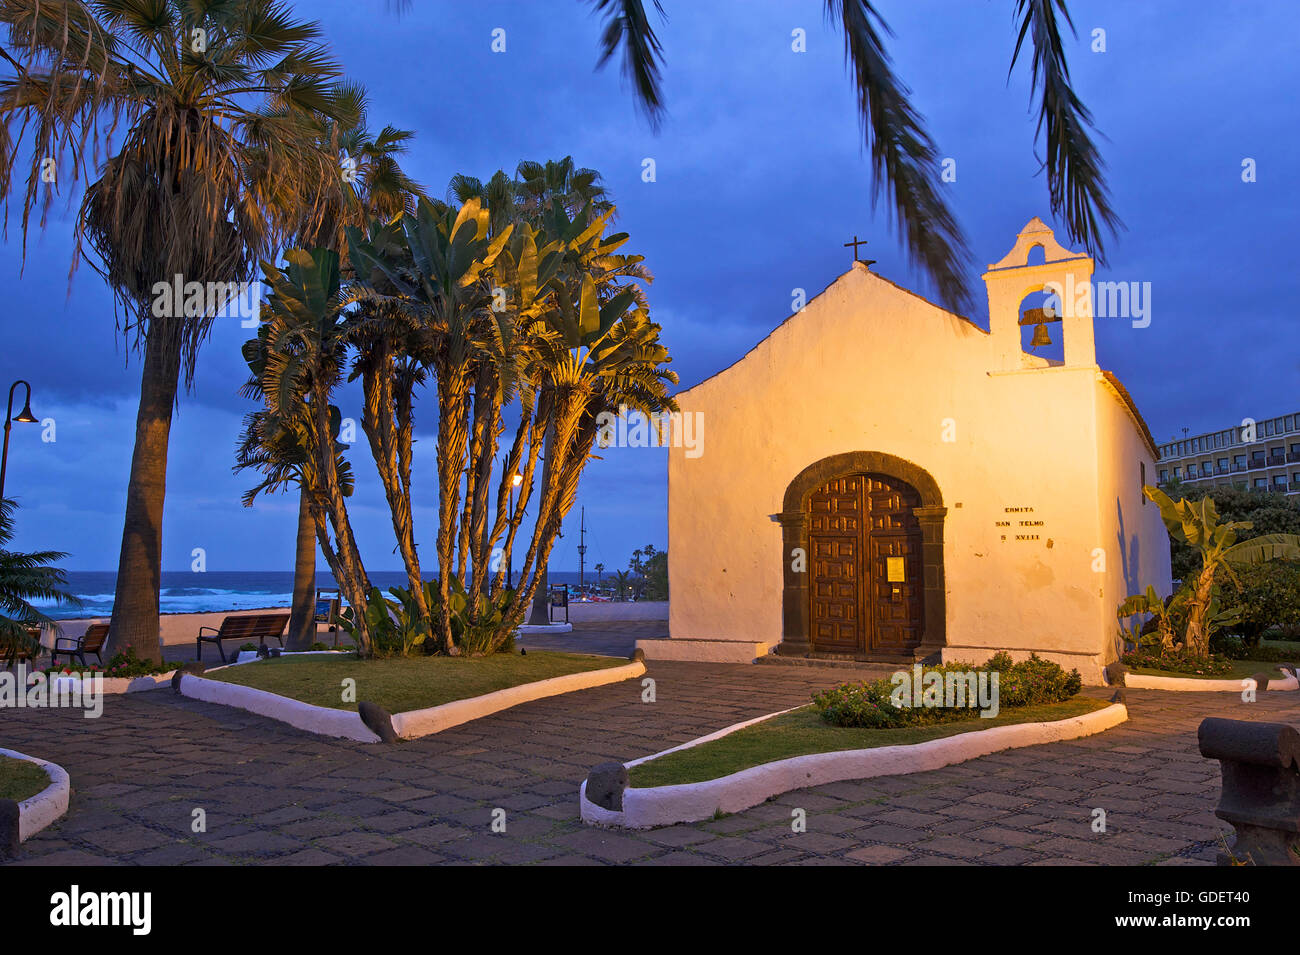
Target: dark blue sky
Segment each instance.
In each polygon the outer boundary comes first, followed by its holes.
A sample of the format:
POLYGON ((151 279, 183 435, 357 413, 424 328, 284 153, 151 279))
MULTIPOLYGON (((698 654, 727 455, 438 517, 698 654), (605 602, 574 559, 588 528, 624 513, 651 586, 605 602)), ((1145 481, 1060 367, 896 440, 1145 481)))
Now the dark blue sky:
MULTIPOLYGON (((849 237, 868 237, 876 272, 926 295, 929 291, 899 251, 883 210, 872 213, 870 180, 840 38, 815 1, 664 2, 670 18, 662 27, 668 119, 657 136, 641 117, 615 65, 596 73, 599 24, 579 2, 416 2, 399 18, 379 0, 319 0, 296 8, 319 19, 339 59, 371 91, 373 128, 389 123, 417 131, 406 167, 436 195, 457 171, 477 175, 563 155, 601 171, 619 207, 619 222, 656 276, 650 301, 685 387, 732 363, 787 316, 796 286, 816 294, 849 267, 849 237), (807 53, 791 52, 793 29, 807 30, 807 53), (505 28, 507 52, 491 53, 491 33, 505 28), (657 182, 640 179, 645 157, 656 160, 657 182)), ((1127 384, 1159 442, 1188 427, 1194 432, 1300 409, 1300 351, 1288 302, 1300 197, 1300 129, 1294 92, 1300 85, 1295 6, 1290 0, 1229 4, 1107 1, 1071 4, 1079 37, 1068 46, 1076 89, 1098 122, 1116 209, 1127 224, 1097 278, 1153 283, 1151 327, 1098 319, 1097 356, 1127 384), (1240 165, 1247 156, 1257 162, 1257 182, 1243 184, 1240 165), (1106 53, 1089 51, 1095 28, 1106 30, 1106 53)), ((14 425, 7 490, 23 503, 16 546, 68 550, 73 570, 116 566, 138 391, 138 366, 115 336, 112 303, 97 274, 83 266, 67 295, 71 217, 61 213, 31 239, 23 276, 14 217, 3 253, 10 294, 0 369, 33 382, 35 414, 56 420, 57 441, 43 444, 38 427, 14 425)), ((1006 80, 1014 33, 1012 0, 878 0, 895 35, 889 47, 942 154, 958 162, 950 200, 971 242, 978 322, 987 323, 979 271, 1003 255, 1030 216, 1050 217, 1025 62, 1006 80)), ((296 507, 292 498, 270 498, 247 510, 238 501, 248 479, 231 475, 232 448, 248 403, 235 393, 246 375, 238 350, 247 333, 234 319, 221 322, 200 357, 195 393, 183 398, 173 431, 164 540, 164 570, 189 570, 192 548, 205 548, 208 570, 291 570, 296 507)), ((591 529, 589 562, 624 567, 634 546, 666 544, 665 451, 614 448, 588 467, 579 496, 591 529)), ((360 445, 353 457, 362 480, 351 509, 369 567, 397 570, 388 517, 368 455, 360 445)), ((420 422, 416 467, 417 532, 432 541, 436 487, 430 410, 420 422)), ((551 564, 576 570, 576 510, 551 564)), ((344 414, 357 413, 355 393, 344 393, 344 414)))

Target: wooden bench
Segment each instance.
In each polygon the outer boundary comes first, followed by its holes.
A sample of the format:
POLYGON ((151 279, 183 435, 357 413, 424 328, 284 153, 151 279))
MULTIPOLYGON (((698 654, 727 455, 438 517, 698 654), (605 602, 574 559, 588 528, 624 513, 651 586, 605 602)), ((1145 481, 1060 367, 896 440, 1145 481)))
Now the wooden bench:
POLYGON ((245 642, 256 642, 260 645, 265 645, 267 638, 274 637, 283 646, 282 634, 290 618, 290 613, 277 613, 273 614, 253 614, 224 617, 220 629, 206 626, 200 628, 197 640, 197 660, 202 660, 202 643, 207 642, 215 643, 223 662, 228 662, 221 642, 227 640, 239 640, 245 642), (204 635, 204 631, 211 631, 210 635, 204 635))
POLYGON ((109 632, 109 624, 91 624, 80 638, 56 637, 54 646, 51 651, 52 662, 57 665, 58 656, 67 656, 69 664, 75 656, 83 666, 88 666, 86 655, 93 653, 102 667, 103 663, 101 652, 109 632))

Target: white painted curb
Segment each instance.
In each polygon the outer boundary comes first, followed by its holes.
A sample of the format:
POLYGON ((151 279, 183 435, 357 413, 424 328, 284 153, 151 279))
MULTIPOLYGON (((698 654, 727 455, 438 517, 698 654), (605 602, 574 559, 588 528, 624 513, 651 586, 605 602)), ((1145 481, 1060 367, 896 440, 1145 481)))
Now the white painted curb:
MULTIPOLYGON (((165 673, 125 678, 117 677, 104 677, 102 681, 103 695, 118 695, 153 690, 169 684, 175 671, 169 671, 165 673)), ((81 676, 74 674, 50 675, 48 678, 52 687, 64 682, 81 682, 81 676)))
MULTIPOLYGON (((234 659, 222 666, 228 666, 256 662, 261 658, 256 651, 249 651, 242 650, 236 651, 234 659)), ((315 655, 332 655, 355 652, 350 650, 328 650, 326 651, 282 651, 280 657, 315 655)), ((220 666, 215 666, 208 669, 220 669, 220 666)), ((278 659, 273 656, 268 659, 278 659)))
POLYGON ((572 632, 573 628, 572 623, 556 623, 558 624, 540 625, 521 625, 516 629, 516 634, 525 636, 536 635, 547 635, 562 634, 572 632))
MULTIPOLYGON (((584 823, 597 826, 639 829, 712 819, 717 812, 738 813, 789 791, 836 782, 929 771, 1003 750, 1089 736, 1127 721, 1127 708, 1122 704, 1114 704, 1088 714, 1056 721, 1015 724, 959 734, 922 743, 806 755, 768 763, 706 782, 623 791, 623 811, 610 811, 587 800, 585 779, 580 789, 580 812, 584 823)), ((727 728, 664 753, 691 747, 780 714, 773 714, 727 728)), ((626 764, 632 766, 665 754, 661 753, 626 764)))
MULTIPOLYGON (((391 715, 394 731, 402 740, 423 737, 533 700, 622 681, 644 674, 646 667, 640 660, 625 665, 559 676, 433 707, 391 715)), ((381 742, 380 738, 363 723, 359 713, 312 705, 263 690, 183 674, 178 684, 181 694, 194 699, 232 706, 287 723, 303 730, 321 735, 370 743, 381 742)))
POLYGON ((508 688, 469 699, 454 701, 437 706, 393 715, 394 730, 400 738, 411 739, 429 735, 466 722, 537 699, 618 682, 639 676, 646 672, 645 664, 638 660, 625 665, 569 674, 508 688))
POLYGON ((320 735, 371 743, 380 741, 379 737, 365 726, 357 712, 317 706, 258 689, 182 674, 179 683, 179 690, 182 695, 202 701, 223 704, 281 721, 300 729, 320 735))
MULTIPOLYGON (((1126 672, 1124 686, 1128 688, 1197 692, 1227 691, 1240 693, 1247 689, 1257 689, 1256 681, 1252 678, 1226 679, 1205 679, 1178 677, 1167 677, 1126 672)), ((1300 689, 1300 681, 1289 675, 1284 678, 1275 679, 1270 676, 1266 691, 1292 691, 1300 689)))
POLYGON ((19 811, 19 842, 26 841, 64 815, 68 810, 71 787, 70 778, 63 768, 54 763, 11 750, 0 748, 0 756, 28 761, 41 766, 50 778, 50 785, 39 793, 18 803, 19 811))

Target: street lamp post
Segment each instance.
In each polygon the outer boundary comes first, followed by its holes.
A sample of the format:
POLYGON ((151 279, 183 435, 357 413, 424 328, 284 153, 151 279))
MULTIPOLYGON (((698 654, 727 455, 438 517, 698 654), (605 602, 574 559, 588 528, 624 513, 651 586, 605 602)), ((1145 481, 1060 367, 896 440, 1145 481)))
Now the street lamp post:
POLYGON ((0 455, 0 498, 3 498, 11 427, 14 421, 25 423, 39 423, 37 418, 32 414, 30 407, 31 386, 28 382, 20 379, 14 382, 11 386, 8 397, 8 404, 4 429, 3 451, 0 455), (23 411, 17 416, 13 416, 13 406, 14 392, 20 383, 25 389, 25 399, 23 411))

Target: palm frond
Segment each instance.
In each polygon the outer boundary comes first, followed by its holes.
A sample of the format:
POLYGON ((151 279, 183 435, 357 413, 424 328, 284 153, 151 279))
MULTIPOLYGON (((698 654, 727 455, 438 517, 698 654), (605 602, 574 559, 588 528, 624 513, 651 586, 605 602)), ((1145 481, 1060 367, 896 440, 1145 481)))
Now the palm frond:
POLYGON ((826 0, 828 16, 841 22, 845 36, 846 58, 854 75, 861 119, 871 158, 873 177, 873 204, 888 193, 892 214, 910 259, 924 269, 945 305, 959 312, 968 311, 973 301, 965 272, 971 256, 956 218, 935 186, 940 180, 936 148, 909 99, 909 91, 895 75, 875 23, 887 34, 888 28, 868 0, 826 0))
POLYGON ((1064 0, 1016 0, 1016 15, 1021 21, 1009 71, 1015 66, 1027 36, 1034 47, 1031 61, 1032 91, 1041 91, 1037 132, 1044 135, 1046 150, 1045 167, 1052 212, 1064 220, 1072 242, 1082 244, 1103 263, 1105 256, 1102 228, 1114 236, 1123 224, 1112 207, 1104 176, 1105 165, 1088 131, 1093 125, 1091 115, 1072 89, 1060 28, 1062 19, 1073 33, 1073 24, 1064 0))
MULTIPOLYGON (((649 22, 642 0, 593 0, 593 5, 604 17, 605 26, 601 42, 602 50, 597 69, 602 67, 623 46, 622 72, 633 84, 639 103, 652 127, 657 129, 661 124, 665 110, 661 88, 662 50, 658 38, 649 22)), ((653 0, 653 4, 661 19, 667 19, 659 0, 653 0)))

